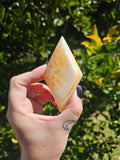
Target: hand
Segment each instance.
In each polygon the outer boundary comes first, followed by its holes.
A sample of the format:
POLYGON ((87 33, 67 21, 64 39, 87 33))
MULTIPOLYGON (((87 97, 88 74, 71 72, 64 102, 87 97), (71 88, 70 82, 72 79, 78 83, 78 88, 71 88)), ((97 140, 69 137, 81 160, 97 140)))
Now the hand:
POLYGON ((65 108, 63 112, 56 116, 48 116, 42 115, 42 107, 45 103, 49 101, 55 105, 53 98, 49 89, 46 85, 37 82, 43 80, 43 76, 47 66, 43 65, 29 72, 24 73, 20 75, 13 77, 10 82, 9 99, 9 103, 8 108, 7 117, 12 127, 20 145, 22 150, 21 157, 22 160, 59 160, 65 148, 70 130, 81 114, 82 110, 82 100, 78 97, 76 93, 73 95, 68 104, 65 108))

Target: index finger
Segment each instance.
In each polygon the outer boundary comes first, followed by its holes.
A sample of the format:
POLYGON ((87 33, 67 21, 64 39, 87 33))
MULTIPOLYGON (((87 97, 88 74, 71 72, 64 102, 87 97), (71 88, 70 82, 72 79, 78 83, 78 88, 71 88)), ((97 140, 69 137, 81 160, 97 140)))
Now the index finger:
POLYGON ((27 96, 27 87, 31 85, 33 83, 35 83, 39 81, 43 80, 43 76, 45 72, 47 65, 45 65, 47 64, 43 65, 29 72, 24 73, 17 76, 13 76, 15 77, 11 78, 10 83, 9 97, 9 101, 11 104, 11 106, 15 106, 21 104, 21 102, 23 102, 27 96))

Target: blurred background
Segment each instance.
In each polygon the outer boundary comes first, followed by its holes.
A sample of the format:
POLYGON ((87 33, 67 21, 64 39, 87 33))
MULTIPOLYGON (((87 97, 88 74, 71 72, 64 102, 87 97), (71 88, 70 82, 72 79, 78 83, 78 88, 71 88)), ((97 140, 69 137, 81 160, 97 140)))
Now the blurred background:
MULTIPOLYGON (((9 81, 12 76, 28 71, 42 64, 47 63, 60 37, 63 35, 72 51, 74 56, 84 75, 80 83, 83 88, 83 93, 82 98, 84 106, 84 110, 81 117, 71 131, 65 151, 60 160, 115 160, 120 159, 120 1, 118 0, 13 0, 1 0, 0 3, 0 160, 16 160, 20 158, 20 148, 12 130, 6 118, 6 115, 8 99, 9 81)), ((59 113, 57 109, 49 103, 44 106, 44 114, 54 115, 59 113)))

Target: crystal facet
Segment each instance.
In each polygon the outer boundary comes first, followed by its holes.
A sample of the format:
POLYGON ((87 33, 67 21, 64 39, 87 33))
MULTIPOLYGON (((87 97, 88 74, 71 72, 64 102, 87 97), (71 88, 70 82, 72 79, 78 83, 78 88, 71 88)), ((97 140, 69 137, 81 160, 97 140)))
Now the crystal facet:
POLYGON ((57 105, 58 105, 59 110, 62 111, 67 104, 70 98, 73 94, 78 84, 82 77, 82 73, 72 53, 65 40, 63 36, 62 36, 59 41, 48 63, 48 65, 45 73, 44 78, 47 84, 50 89, 53 96, 57 105))

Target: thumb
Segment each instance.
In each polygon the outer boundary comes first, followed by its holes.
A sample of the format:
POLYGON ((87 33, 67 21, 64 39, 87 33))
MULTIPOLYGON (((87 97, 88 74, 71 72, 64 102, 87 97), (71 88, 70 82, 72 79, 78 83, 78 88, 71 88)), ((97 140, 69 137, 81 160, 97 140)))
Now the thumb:
POLYGON ((82 101, 77 95, 78 92, 79 94, 80 90, 78 87, 77 89, 77 93, 75 90, 75 92, 69 101, 68 104, 63 111, 59 116, 60 120, 60 123, 62 123, 62 128, 67 131, 69 131, 75 123, 79 118, 82 112, 83 108, 82 103, 82 101), (79 93, 78 90, 78 88, 79 89, 79 93))

